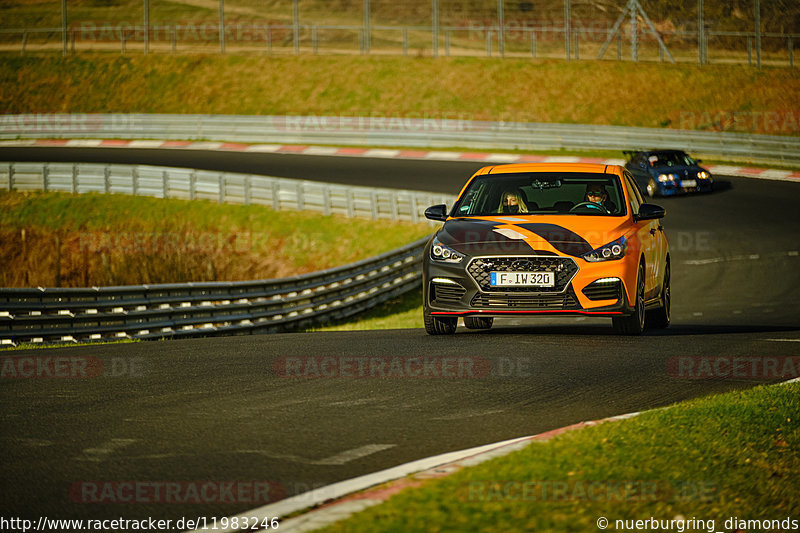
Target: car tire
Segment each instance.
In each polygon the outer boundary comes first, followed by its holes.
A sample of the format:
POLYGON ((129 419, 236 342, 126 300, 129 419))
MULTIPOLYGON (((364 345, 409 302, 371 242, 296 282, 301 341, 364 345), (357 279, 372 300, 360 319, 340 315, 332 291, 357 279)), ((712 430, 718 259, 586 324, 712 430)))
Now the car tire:
POLYGON ((647 327, 651 327, 661 329, 667 328, 670 324, 671 308, 671 298, 670 281, 671 275, 669 262, 667 261, 665 270, 664 279, 661 292, 661 307, 648 312, 647 321, 647 327))
POLYGON ((435 317, 427 313, 423 313, 424 317, 424 323, 426 332, 430 335, 447 335, 455 333, 458 319, 454 317, 435 317))
POLYGON ((648 183, 646 190, 649 197, 653 198, 657 196, 657 186, 654 181, 650 180, 648 183))
POLYGON ((493 324, 493 317, 464 317, 464 324, 466 328, 471 329, 479 330, 484 329, 490 329, 493 324))
POLYGON ((645 328, 645 318, 646 314, 644 305, 645 273, 644 265, 640 262, 637 278, 636 300, 635 302, 634 311, 631 315, 611 318, 615 332, 622 335, 627 335, 634 336, 641 335, 645 328))

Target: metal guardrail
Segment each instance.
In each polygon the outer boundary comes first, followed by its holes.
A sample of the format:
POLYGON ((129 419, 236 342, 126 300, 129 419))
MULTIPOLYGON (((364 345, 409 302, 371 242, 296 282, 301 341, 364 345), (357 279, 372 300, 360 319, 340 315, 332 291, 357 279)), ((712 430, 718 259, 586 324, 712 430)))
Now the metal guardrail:
POLYGON ((385 254, 347 266, 310 274, 277 280, 149 285, 116 287, 27 289, 9 288, 0 290, 0 344, 16 344, 21 342, 86 341, 127 338, 140 339, 169 338, 261 333, 285 331, 352 315, 419 286, 421 275, 420 261, 426 238, 385 254))
MULTIPOLYGON (((350 316, 419 286, 421 275, 421 254, 426 238, 405 247, 348 266, 285 279, 239 282, 220 282, 81 288, 0 288, 0 345, 24 342, 85 341, 126 338, 142 339, 240 334, 285 331, 350 316)), ((207 199, 221 202, 266 205, 275 209, 312 210, 327 214, 414 221, 424 220, 423 210, 431 204, 452 202, 452 196, 422 192, 350 186, 264 176, 138 165, 122 165, 47 163, 10 163, 0 167, 0 189, 115 193, 190 199, 207 199)))
POLYGON ((452 203, 453 196, 428 192, 342 185, 320 182, 257 175, 141 165, 92 164, 88 163, 31 163, 13 162, 0 165, 0 190, 37 190, 79 193, 89 192, 130 194, 163 198, 206 199, 225 203, 266 205, 276 210, 312 210, 327 215, 335 214, 376 219, 401 220, 414 222, 425 221, 424 209, 436 203, 452 203))
POLYGON ((103 139, 205 140, 246 143, 317 144, 359 146, 398 146, 436 148, 462 147, 481 150, 516 149, 529 151, 546 150, 624 150, 653 147, 682 149, 704 157, 741 160, 765 164, 800 164, 800 137, 724 132, 591 125, 477 121, 448 118, 317 116, 170 115, 151 114, 49 114, 45 115, 0 115, 0 139, 34 139, 38 138, 103 139))

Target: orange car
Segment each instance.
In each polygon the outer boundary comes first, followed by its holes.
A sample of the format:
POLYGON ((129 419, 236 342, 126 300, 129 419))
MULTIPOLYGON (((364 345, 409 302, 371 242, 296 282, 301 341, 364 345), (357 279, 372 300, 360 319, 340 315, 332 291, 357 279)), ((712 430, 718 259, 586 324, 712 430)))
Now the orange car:
POLYGON ((469 329, 489 329, 495 317, 549 315, 586 315, 611 318, 616 332, 636 336, 648 326, 666 328, 670 321, 670 259, 668 243, 659 219, 665 216, 664 208, 646 203, 630 173, 619 165, 561 163, 557 164, 515 164, 482 168, 467 181, 449 215, 444 204, 427 208, 426 217, 445 223, 432 237, 425 250, 423 265, 424 323, 428 334, 454 334, 459 316, 469 329))

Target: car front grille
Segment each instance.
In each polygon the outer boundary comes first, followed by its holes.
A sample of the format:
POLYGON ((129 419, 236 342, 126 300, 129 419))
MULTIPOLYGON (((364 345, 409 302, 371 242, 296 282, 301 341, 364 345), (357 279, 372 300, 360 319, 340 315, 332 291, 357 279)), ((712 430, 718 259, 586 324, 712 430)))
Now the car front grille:
POLYGON ((557 294, 537 293, 521 294, 517 293, 507 294, 490 294, 480 293, 476 294, 471 303, 472 308, 489 308, 493 309, 504 308, 532 310, 564 310, 581 309, 571 285, 565 292, 557 294))
POLYGON ((499 256, 475 258, 471 261, 466 269, 468 273, 483 292, 507 293, 516 292, 523 293, 562 293, 578 271, 578 266, 572 258, 557 256, 499 256), (537 272, 552 271, 555 275, 555 287, 490 287, 490 275, 491 271, 503 271, 507 272, 524 271, 533 271, 537 272))

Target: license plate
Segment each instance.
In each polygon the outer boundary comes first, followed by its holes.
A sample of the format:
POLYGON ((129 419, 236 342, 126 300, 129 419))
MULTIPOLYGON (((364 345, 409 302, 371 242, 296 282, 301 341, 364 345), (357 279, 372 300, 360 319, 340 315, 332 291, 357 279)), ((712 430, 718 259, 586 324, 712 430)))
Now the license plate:
POLYGON ((681 187, 687 188, 690 187, 694 187, 698 186, 696 180, 683 180, 681 183, 681 187))
POLYGON ((490 273, 490 285, 493 287, 511 287, 518 286, 541 287, 554 287, 555 281, 553 272, 499 272, 495 271, 490 273))

